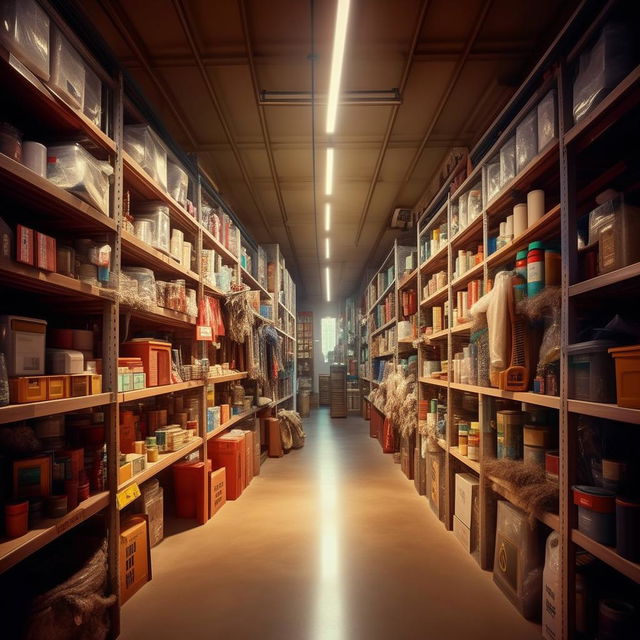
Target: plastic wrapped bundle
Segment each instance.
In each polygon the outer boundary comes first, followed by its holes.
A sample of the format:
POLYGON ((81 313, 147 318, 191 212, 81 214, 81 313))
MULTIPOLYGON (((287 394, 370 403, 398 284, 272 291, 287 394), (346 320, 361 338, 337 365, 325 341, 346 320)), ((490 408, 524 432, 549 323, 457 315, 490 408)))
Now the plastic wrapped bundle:
POLYGON ((149 543, 152 548, 161 542, 163 538, 163 489, 156 478, 142 484, 141 491, 142 494, 140 500, 142 513, 148 516, 149 522, 149 543))
POLYGON ((167 164, 167 184, 168 194, 182 206, 186 206, 187 195, 188 191, 188 175, 181 166, 169 160, 167 164))
POLYGON ((557 127, 556 108, 555 91, 551 90, 540 102, 537 108, 538 132, 538 152, 540 152, 553 140, 557 137, 557 127))
POLYGON ((89 68, 85 65, 85 78, 84 91, 83 112, 92 122, 98 126, 101 124, 102 106, 102 84, 99 77, 89 68))
POLYGON ((537 133, 537 112, 535 109, 528 113, 516 129, 516 168, 518 173, 523 170, 536 155, 538 150, 537 133))
POLYGON ((152 179, 166 191, 167 187, 167 154, 163 144, 150 127, 146 125, 126 125, 124 129, 124 149, 149 175, 152 179))
POLYGON ((98 160, 77 143, 65 145, 48 147, 47 177, 52 183, 78 196, 107 215, 109 214, 109 178, 114 171, 109 163, 98 160))
POLYGON ((43 80, 49 80, 50 74, 50 21, 48 16, 38 3, 33 0, 1 0, 0 5, 0 41, 17 59, 43 80))
POLYGON ((150 269, 139 267, 127 267, 122 269, 121 280, 121 292, 133 297, 133 307, 147 308, 156 306, 157 300, 157 293, 154 272, 150 269), (134 294, 133 287, 122 278, 122 274, 137 283, 137 289, 134 294))
POLYGON ((578 72, 573 87, 573 114, 576 122, 582 118, 592 109, 625 77, 632 67, 633 40, 627 26, 620 23, 609 23, 604 26, 599 38, 591 49, 582 53, 580 58, 578 72))
POLYGON ((499 193, 501 185, 500 174, 500 162, 498 158, 496 158, 489 162, 486 169, 487 183, 487 199, 490 201, 499 193))
POLYGON ((171 236, 169 207, 159 202, 147 202, 143 204, 136 205, 134 215, 136 223, 143 221, 148 221, 151 225, 151 245, 161 251, 168 253, 170 252, 171 236))
POLYGON ((507 183, 515 177, 516 171, 516 144, 515 137, 512 137, 504 144, 500 151, 500 188, 504 187, 507 183))
POLYGON ((85 64, 79 54, 57 28, 53 28, 51 34, 51 75, 49 84, 63 100, 73 107, 83 109, 85 84, 85 64))

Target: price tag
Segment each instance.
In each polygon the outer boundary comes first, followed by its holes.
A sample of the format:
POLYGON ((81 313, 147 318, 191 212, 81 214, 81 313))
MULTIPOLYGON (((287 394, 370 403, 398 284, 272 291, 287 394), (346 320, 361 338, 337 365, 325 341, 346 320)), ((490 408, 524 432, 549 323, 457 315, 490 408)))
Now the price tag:
POLYGON ((116 501, 118 510, 121 510, 136 499, 141 496, 141 492, 137 483, 133 483, 121 491, 117 493, 116 497, 116 501))

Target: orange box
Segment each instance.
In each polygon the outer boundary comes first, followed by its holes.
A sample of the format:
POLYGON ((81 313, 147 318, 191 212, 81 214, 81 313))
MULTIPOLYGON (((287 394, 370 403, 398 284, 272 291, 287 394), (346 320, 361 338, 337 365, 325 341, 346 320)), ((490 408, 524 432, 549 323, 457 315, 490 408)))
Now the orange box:
POLYGON ((282 445, 279 418, 271 417, 266 419, 267 436, 268 446, 268 453, 269 457, 282 457, 284 454, 282 445))
POLYGON ((209 504, 209 516, 210 518, 222 508, 226 502, 226 469, 222 467, 209 474, 210 499, 209 504))
POLYGON ((209 516, 208 492, 207 485, 208 475, 211 470, 211 463, 208 459, 207 462, 179 462, 173 465, 173 472, 176 506, 176 516, 182 518, 196 518, 199 524, 205 524, 209 516))
POLYGON ((131 462, 127 461, 119 465, 118 472, 118 485, 122 485, 133 477, 133 468, 131 462))
POLYGON ((125 410, 120 413, 120 423, 119 427, 120 445, 120 453, 135 453, 136 429, 138 422, 138 417, 131 411, 125 410))
POLYGON ((24 377, 10 378, 9 382, 11 403, 26 403, 44 401, 47 399, 47 386, 46 377, 42 376, 33 376, 31 377, 24 377))
POLYGON ((121 524, 119 551, 120 581, 120 604, 124 603, 152 578, 149 538, 148 533, 148 518, 143 515, 128 516, 121 524))
POLYGON ((220 424, 223 424, 230 420, 230 405, 228 404, 221 404, 220 407, 220 424))
POLYGON ((70 397, 70 386, 69 375, 52 375, 50 376, 46 376, 47 396, 48 401, 70 397))
POLYGON ((142 359, 144 369, 147 379, 147 387, 166 385, 171 383, 171 343, 153 340, 142 340, 123 343, 120 349, 122 356, 129 357, 137 357, 142 359))
POLYGON ((245 464, 244 443, 242 438, 227 435, 209 440, 208 445, 208 456, 212 461, 214 469, 226 468, 226 496, 228 500, 234 500, 240 497, 244 488, 245 464))
POLYGON ((629 408, 640 409, 640 345, 612 348, 608 350, 615 362, 616 375, 617 404, 622 407, 629 408))
POLYGON ((86 374, 76 374, 69 376, 71 385, 70 393, 71 397, 77 397, 98 394, 102 392, 102 376, 99 374, 86 374))

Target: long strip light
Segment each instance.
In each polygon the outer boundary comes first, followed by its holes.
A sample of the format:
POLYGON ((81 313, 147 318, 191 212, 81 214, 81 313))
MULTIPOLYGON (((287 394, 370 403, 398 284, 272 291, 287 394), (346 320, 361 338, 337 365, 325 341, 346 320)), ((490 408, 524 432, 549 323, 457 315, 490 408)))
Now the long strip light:
POLYGON ((350 5, 350 0, 337 0, 337 8, 330 76, 327 110, 326 133, 331 134, 335 133, 338 102, 343 65, 350 5))
POLYGON ((330 258, 330 240, 327 236, 325 239, 325 259, 329 260, 330 258))
POLYGON ((325 185, 325 196, 331 196, 333 192, 333 185, 334 163, 334 147, 328 147, 326 153, 326 162, 325 185))
POLYGON ((326 232, 329 232, 331 229, 331 203, 325 203, 325 222, 324 227, 326 232))
POLYGON ((327 265, 327 267, 325 267, 326 283, 326 301, 329 302, 331 301, 331 288, 330 273, 330 269, 327 265))

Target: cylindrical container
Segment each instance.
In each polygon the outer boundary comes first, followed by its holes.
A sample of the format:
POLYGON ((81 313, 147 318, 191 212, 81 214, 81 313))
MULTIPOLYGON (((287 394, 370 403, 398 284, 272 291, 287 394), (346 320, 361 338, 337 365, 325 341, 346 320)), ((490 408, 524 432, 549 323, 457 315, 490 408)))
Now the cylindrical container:
POLYGON ((41 177, 46 178, 47 172, 47 148, 41 143, 33 141, 24 141, 22 147, 22 163, 41 177))
POLYGON ((545 456, 546 450, 542 447, 527 445, 525 444, 523 448, 523 458, 524 462, 531 462, 541 467, 545 466, 545 456))
POLYGON ((623 557, 636 563, 640 561, 640 500, 621 497, 616 497, 616 547, 617 553, 623 557))
POLYGON ((0 122, 0 152, 17 162, 22 162, 22 135, 20 131, 10 124, 5 122, 0 122))
POLYGON ((458 427, 458 445, 459 451, 461 455, 468 456, 468 448, 469 428, 469 424, 465 422, 459 422, 458 427))
POLYGON ((173 416, 173 421, 177 424, 185 430, 188 419, 188 412, 176 412, 173 416))
POLYGON ((468 445, 468 456, 470 460, 479 461, 480 445, 480 439, 479 422, 471 422, 469 426, 468 445))
POLYGON ((78 503, 78 489, 79 485, 78 480, 66 480, 64 485, 65 489, 65 493, 67 497, 67 507, 69 511, 70 511, 76 507, 78 503))
POLYGON ((57 245, 56 254, 56 272, 70 277, 75 277, 75 250, 71 247, 61 245, 57 245))
POLYGON ((34 497, 29 499, 28 521, 28 525, 29 529, 33 529, 37 527, 41 521, 43 516, 43 502, 42 498, 38 497, 34 497))
POLYGON ((145 445, 145 441, 135 441, 134 444, 134 450, 136 454, 143 454, 146 452, 145 445))
POLYGON ((614 545, 616 541, 615 493, 599 487, 577 485, 573 487, 574 502, 578 507, 578 529, 583 533, 594 540, 608 546, 614 545))
POLYGON ((534 296, 542 290, 545 286, 544 257, 544 243, 537 241, 529 244, 527 259, 527 295, 530 297, 534 296))
POLYGON ((90 482, 85 482, 78 485, 78 503, 82 502, 90 497, 90 482))
POLYGON ((532 425, 528 424, 524 426, 524 445, 544 448, 545 449, 549 449, 554 445, 553 438, 554 433, 551 427, 547 425, 532 425))
POLYGON ((243 403, 245 395, 245 391, 242 385, 237 384, 233 386, 233 404, 238 404, 243 403))
POLYGON ((523 412, 515 410, 505 410, 497 412, 496 416, 497 434, 497 458, 521 459, 523 454, 523 426, 524 416, 523 412))
POLYGON ((158 445, 147 445, 146 450, 147 458, 147 462, 152 463, 158 461, 159 456, 158 445))
POLYGON ((16 538, 25 535, 28 530, 28 523, 29 505, 28 501, 16 501, 5 504, 5 527, 6 535, 10 538, 16 538))
POLYGON ((545 207, 544 190, 532 190, 527 195, 527 226, 530 227, 545 214, 545 207))
POLYGON ((155 436, 148 436, 147 438, 146 436, 145 444, 146 448, 157 445, 157 440, 155 436))
POLYGON ((637 628, 635 625, 635 607, 630 603, 620 600, 612 598, 606 598, 599 601, 597 640, 632 640, 637 638, 637 628))
POLYGON ((556 451, 547 451, 545 454, 545 474, 547 479, 555 482, 559 482, 559 451, 555 450, 556 451))
POLYGON ((47 498, 46 505, 46 513, 49 518, 58 518, 64 516, 67 512, 68 509, 67 494, 61 495, 52 495, 47 498))
POLYGON ((561 262, 561 255, 559 250, 555 249, 546 249, 544 255, 545 269, 544 267, 545 279, 545 286, 561 286, 561 273, 562 269, 561 262))
POLYGON ((515 205, 513 209, 513 233, 515 239, 517 237, 526 231, 528 224, 527 209, 527 205, 524 203, 520 203, 515 205))
POLYGON ((93 351, 94 344, 93 343, 94 336, 92 331, 86 330, 74 329, 72 332, 72 349, 82 351, 93 351))
POLYGON ((511 215, 506 217, 505 224, 505 233, 508 241, 511 241, 513 239, 514 231, 514 217, 515 216, 511 215))
POLYGON ((627 469, 627 465, 625 462, 611 459, 602 459, 602 470, 603 488, 616 492, 620 490, 624 484, 627 469))

